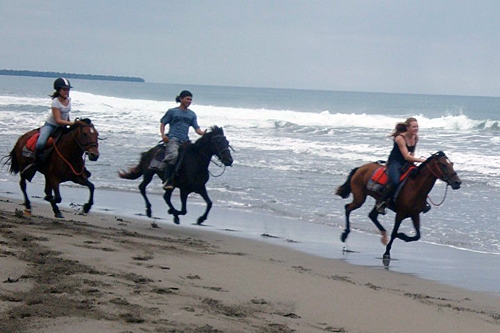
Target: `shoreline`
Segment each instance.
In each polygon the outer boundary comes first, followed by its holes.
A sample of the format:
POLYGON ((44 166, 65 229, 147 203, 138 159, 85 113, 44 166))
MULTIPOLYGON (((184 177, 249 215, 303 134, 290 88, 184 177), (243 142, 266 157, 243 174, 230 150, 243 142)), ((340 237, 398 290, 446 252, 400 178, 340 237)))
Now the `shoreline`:
MULTIPOLYGON (((215 228, 162 224, 156 229, 141 218, 92 211, 87 215, 78 215, 72 207, 61 207, 65 219, 54 219, 49 204, 34 202, 32 219, 16 216, 22 202, 1 195, 0 208, 1 223, 0 238, 2 244, 0 298, 1 332, 16 332, 21 328, 23 332, 105 332, 176 330, 187 332, 386 332, 493 332, 500 328, 499 296, 463 289, 388 270, 351 264, 343 260, 320 257, 266 241, 234 237, 235 231, 213 232, 215 228), (384 303, 390 311, 381 309, 384 303)), ((218 216, 211 216, 212 224, 217 224, 218 216)))
MULTIPOLYGON (((337 259, 350 264, 368 267, 375 269, 386 269, 396 273, 410 274, 425 279, 457 287, 478 291, 494 293, 500 297, 500 286, 497 278, 500 265, 500 255, 480 253, 425 242, 425 234, 420 241, 408 243, 396 240, 393 247, 391 264, 387 269, 382 264, 383 246, 378 235, 353 230, 346 243, 339 242, 342 229, 325 225, 307 224, 299 220, 271 215, 267 213, 239 208, 220 207, 215 200, 207 221, 201 226, 196 225, 196 220, 203 212, 205 203, 194 194, 188 201, 188 214, 181 217, 180 228, 198 229, 285 247, 294 250, 329 259, 337 259)), ((167 207, 160 195, 148 194, 153 210, 153 218, 146 218, 145 207, 140 193, 97 189, 94 198, 95 203, 89 214, 103 214, 134 219, 149 225, 154 222, 162 226, 174 226, 171 215, 167 215, 167 207)), ((88 197, 88 191, 80 186, 63 186, 61 190, 63 200, 59 208, 75 212, 88 197)), ((32 197, 33 213, 38 209, 50 208, 47 202, 42 200, 43 189, 41 184, 33 183, 28 185, 28 194, 32 197)), ((21 202, 22 195, 16 183, 3 183, 0 198, 7 198, 21 202)), ((178 205, 178 198, 174 192, 173 203, 178 205)))

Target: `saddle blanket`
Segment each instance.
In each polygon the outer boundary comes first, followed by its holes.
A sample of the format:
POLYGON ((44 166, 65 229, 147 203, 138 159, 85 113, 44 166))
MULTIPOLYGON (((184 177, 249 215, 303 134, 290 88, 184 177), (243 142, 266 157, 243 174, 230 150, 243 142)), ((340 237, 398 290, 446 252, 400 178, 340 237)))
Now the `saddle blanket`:
MULTIPOLYGON (((29 138, 26 144, 23 148, 22 153, 24 157, 33 158, 36 144, 37 141, 39 136, 39 133, 37 132, 29 138)), ((55 140, 51 137, 48 138, 45 148, 47 148, 53 145, 55 140)))
MULTIPOLYGON (((388 182, 387 170, 386 166, 381 166, 375 170, 370 179, 367 186, 368 190, 370 190, 382 194, 384 189, 388 182)), ((417 167, 411 164, 408 168, 404 168, 399 180, 401 185, 415 168, 417 167)))
POLYGON ((163 144, 162 145, 158 145, 158 148, 153 157, 150 163, 148 168, 152 170, 157 170, 162 171, 166 168, 166 163, 162 160, 164 160, 165 152, 165 148, 163 144))

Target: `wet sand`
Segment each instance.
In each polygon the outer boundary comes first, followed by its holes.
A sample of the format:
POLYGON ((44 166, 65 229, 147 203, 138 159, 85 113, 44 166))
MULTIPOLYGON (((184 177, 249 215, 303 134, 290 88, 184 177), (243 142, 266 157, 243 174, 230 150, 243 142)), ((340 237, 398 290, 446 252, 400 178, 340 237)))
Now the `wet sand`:
MULTIPOLYGON (((193 212, 182 218, 180 226, 161 220, 156 229, 146 218, 131 216, 125 208, 109 211, 104 199, 87 215, 79 215, 77 208, 62 205, 65 219, 54 219, 48 203, 35 199, 32 218, 22 217, 21 201, 5 194, 0 202, 0 268, 0 332, 312 332, 495 332, 500 331, 500 297, 496 294, 464 289, 383 268, 374 262, 373 267, 349 264, 349 259, 340 260, 294 250, 300 230, 279 230, 283 225, 255 212, 236 213, 221 209, 214 210, 206 227, 192 226, 197 214, 193 212), (260 223, 242 237, 238 226, 262 219, 260 223), (233 228, 224 227, 228 222, 233 228)), ((360 242, 362 236, 354 236, 363 259, 372 257, 370 251, 380 252, 383 248, 360 242)), ((418 248, 401 246, 397 256, 404 259, 406 248, 418 248)), ((157 213, 165 211, 165 207, 156 206, 157 213)), ((395 267, 409 260, 396 260, 395 267)), ((135 203, 140 208, 143 202, 138 197, 135 203)))

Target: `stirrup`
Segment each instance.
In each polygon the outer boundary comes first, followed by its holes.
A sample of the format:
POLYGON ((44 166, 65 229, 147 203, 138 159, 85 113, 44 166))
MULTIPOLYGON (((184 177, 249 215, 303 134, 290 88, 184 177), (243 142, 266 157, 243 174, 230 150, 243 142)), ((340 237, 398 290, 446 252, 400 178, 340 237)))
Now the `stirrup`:
POLYGON ((432 207, 431 206, 427 201, 426 204, 423 210, 422 211, 423 215, 424 214, 430 211, 432 207))
POLYGON ((164 190, 169 190, 174 188, 174 187, 170 181, 166 181, 163 185, 164 186, 162 186, 164 190))
POLYGON ((386 203, 387 202, 383 201, 381 202, 376 205, 376 209, 379 214, 384 215, 386 214, 386 203))

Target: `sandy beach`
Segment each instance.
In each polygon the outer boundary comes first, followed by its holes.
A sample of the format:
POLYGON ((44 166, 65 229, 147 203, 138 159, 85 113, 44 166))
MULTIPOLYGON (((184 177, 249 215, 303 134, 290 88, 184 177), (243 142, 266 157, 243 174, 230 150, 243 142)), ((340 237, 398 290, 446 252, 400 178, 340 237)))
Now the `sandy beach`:
POLYGON ((1 282, 0 286, 1 332, 208 332, 420 332, 500 332, 500 299, 498 295, 458 288, 391 271, 348 264, 341 260, 324 258, 296 251, 289 248, 214 232, 204 228, 191 228, 162 224, 157 228, 141 219, 92 212, 85 216, 63 208, 65 219, 54 219, 48 204, 36 204, 36 213, 30 218, 22 217, 21 201, 4 197, 0 202, 1 282))

